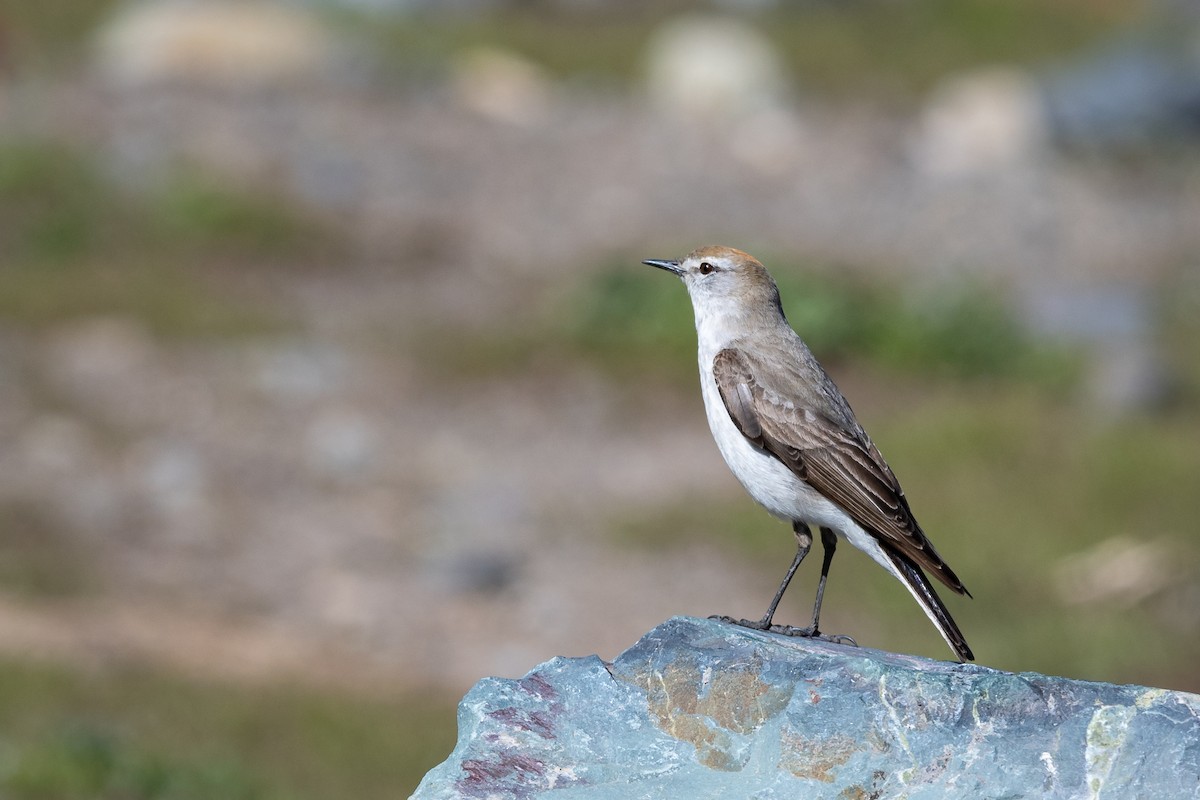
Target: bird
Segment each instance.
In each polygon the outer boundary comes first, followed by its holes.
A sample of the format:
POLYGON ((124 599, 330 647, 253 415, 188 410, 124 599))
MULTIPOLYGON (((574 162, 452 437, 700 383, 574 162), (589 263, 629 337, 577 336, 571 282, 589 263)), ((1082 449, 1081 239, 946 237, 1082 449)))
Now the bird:
POLYGON ((854 643, 849 637, 824 636, 818 627, 828 572, 840 537, 845 539, 898 579, 914 598, 960 661, 974 661, 973 652, 927 576, 931 575, 958 595, 972 596, 923 532, 893 471, 856 418, 847 400, 786 318, 776 282, 761 262, 745 252, 726 246, 704 246, 680 260, 647 259, 642 263, 671 272, 683 281, 692 302, 696 328, 702 397, 710 430, 727 465, 752 498, 773 515, 791 523, 798 551, 762 619, 716 618, 760 630, 854 643), (814 528, 820 531, 823 559, 810 626, 801 628, 773 624, 776 609, 795 572, 811 548, 814 528))

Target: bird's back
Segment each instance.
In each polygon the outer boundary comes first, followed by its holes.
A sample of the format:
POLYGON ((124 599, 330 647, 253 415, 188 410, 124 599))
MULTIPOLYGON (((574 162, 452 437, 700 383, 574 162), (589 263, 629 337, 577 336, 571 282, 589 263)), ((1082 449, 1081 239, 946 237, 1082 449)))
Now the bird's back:
POLYGON ((823 415, 857 438, 867 442, 866 433, 857 420, 849 403, 800 336, 785 321, 785 325, 760 330, 730 342, 729 347, 739 350, 748 362, 757 380, 764 389, 801 409, 810 409, 823 415), (782 356, 769 359, 762 357, 765 352, 782 356))

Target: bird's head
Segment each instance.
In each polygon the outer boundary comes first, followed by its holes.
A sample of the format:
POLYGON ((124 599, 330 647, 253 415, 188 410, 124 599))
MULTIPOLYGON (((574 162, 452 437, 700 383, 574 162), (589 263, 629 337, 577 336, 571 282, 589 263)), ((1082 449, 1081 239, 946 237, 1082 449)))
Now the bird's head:
POLYGON ((725 320, 748 319, 765 315, 783 317, 776 282, 759 261, 745 252, 725 246, 705 246, 694 251, 682 260, 647 260, 642 263, 669 271, 682 279, 692 300, 699 326, 707 318, 713 317, 725 320))

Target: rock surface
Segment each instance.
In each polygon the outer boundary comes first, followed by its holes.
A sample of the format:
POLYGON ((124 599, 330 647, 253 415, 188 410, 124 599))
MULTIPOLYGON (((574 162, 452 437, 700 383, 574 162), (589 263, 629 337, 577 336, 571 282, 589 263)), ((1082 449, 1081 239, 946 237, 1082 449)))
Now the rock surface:
POLYGON ((707 620, 676 617, 655 628, 609 665, 596 657, 554 658, 519 680, 483 679, 459 705, 460 741, 449 759, 426 775, 413 799, 458 798, 580 798, 695 798, 1200 797, 1200 696, 1160 689, 1086 682, 1031 673, 1018 674, 761 633, 707 620))

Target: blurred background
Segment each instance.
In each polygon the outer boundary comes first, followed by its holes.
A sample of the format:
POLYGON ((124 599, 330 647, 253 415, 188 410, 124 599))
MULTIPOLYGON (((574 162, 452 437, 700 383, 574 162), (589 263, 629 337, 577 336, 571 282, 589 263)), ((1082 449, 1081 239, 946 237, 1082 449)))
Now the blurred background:
MULTIPOLYGON (((305 2, 42 0, 0 6, 0 794, 14 798, 299 798, 404 796, 453 746, 456 701, 481 676, 517 677, 552 655, 613 657, 670 614, 760 616, 795 550, 790 532, 745 497, 711 444, 697 388, 691 309, 682 286, 639 260, 680 257, 700 244, 729 244, 759 255, 779 279, 788 316, 831 371, 895 470, 927 532, 976 597, 947 600, 983 665, 1200 692, 1200 98, 1200 3, 1139 0, 719 0, 706 4, 577 0, 309 0, 305 2)), ((870 646, 949 659, 945 645, 903 588, 856 551, 844 549, 833 567, 824 625, 870 646)), ((778 617, 800 625, 808 618, 818 563, 804 566, 778 617)))

